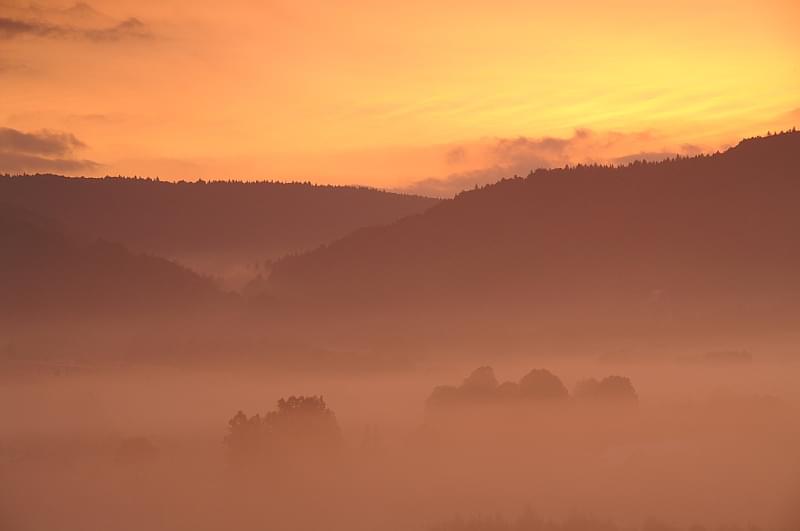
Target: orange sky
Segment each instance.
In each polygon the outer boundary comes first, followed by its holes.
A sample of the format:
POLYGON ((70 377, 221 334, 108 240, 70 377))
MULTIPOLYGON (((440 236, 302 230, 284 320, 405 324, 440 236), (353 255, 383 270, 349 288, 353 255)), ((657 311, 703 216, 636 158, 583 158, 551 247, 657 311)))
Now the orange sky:
POLYGON ((717 149, 745 136, 800 124, 800 2, 792 0, 683 1, 491 1, 387 2, 355 0, 318 2, 245 0, 208 1, 96 1, 86 4, 0 1, 0 129, 0 172, 50 170, 73 175, 136 174, 166 178, 254 178, 366 184, 381 187, 402 187, 417 183, 412 190, 442 194, 534 167, 586 161, 621 161, 637 154, 652 157, 717 149))

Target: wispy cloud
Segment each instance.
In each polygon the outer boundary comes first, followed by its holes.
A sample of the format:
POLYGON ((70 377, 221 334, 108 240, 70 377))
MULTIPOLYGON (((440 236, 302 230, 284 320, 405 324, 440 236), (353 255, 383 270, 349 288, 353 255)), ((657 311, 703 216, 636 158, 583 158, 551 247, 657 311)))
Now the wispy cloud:
POLYGON ((0 128, 0 172, 30 172, 53 171, 72 172, 97 169, 100 165, 96 162, 75 157, 76 151, 86 148, 86 144, 70 133, 46 131, 30 132, 25 132, 10 128, 0 128))
POLYGON ((68 26, 57 25, 36 21, 27 21, 0 17, 0 39, 10 39, 26 35, 47 38, 80 38, 96 42, 111 41, 117 41, 129 38, 149 38, 151 34, 143 22, 135 18, 130 18, 112 26, 104 28, 79 28, 68 26))

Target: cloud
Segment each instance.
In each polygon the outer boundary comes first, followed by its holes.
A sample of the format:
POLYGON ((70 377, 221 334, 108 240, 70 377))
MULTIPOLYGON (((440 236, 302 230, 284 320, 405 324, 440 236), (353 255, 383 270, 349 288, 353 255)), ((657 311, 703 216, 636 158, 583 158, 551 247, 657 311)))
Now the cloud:
POLYGON ((33 133, 25 132, 10 128, 0 128, 0 172, 49 172, 53 171, 72 172, 97 169, 101 165, 91 160, 79 159, 74 157, 75 151, 87 148, 86 144, 70 133, 43 131, 33 133))
POLYGON ((446 160, 447 164, 452 165, 456 165, 461 163, 465 161, 466 157, 466 152, 465 148, 461 146, 458 146, 453 148, 446 153, 446 160))
MULTIPOLYGON (((517 175, 523 176, 540 168, 550 168, 582 163, 626 164, 635 160, 659 161, 680 155, 697 155, 705 150, 700 146, 687 144, 665 149, 663 145, 668 142, 652 131, 624 133, 620 132, 597 132, 587 129, 576 129, 572 136, 562 138, 549 136, 535 138, 522 136, 511 138, 498 138, 468 146, 459 146, 459 161, 467 159, 467 151, 479 153, 482 164, 476 168, 455 173, 439 178, 434 177, 419 180, 401 189, 406 192, 437 197, 450 197, 462 191, 517 175)), ((450 163, 452 150, 446 153, 446 160, 450 163)))
POLYGON ((687 156, 695 156, 701 154, 707 150, 701 146, 693 144, 685 143, 680 146, 680 154, 687 156))
POLYGON ((89 160, 66 159, 60 158, 47 158, 15 153, 9 153, 0 151, 0 172, 6 173, 47 172, 62 172, 71 173, 94 170, 102 167, 99 163, 89 160))
POLYGON ((0 39, 9 39, 23 35, 32 35, 42 37, 51 37, 60 36, 60 29, 56 26, 38 22, 31 22, 2 17, 0 17, 0 39))
POLYGON ((0 76, 14 73, 25 72, 29 69, 25 64, 7 62, 0 60, 0 76))
POLYGON ((80 39, 99 42, 119 41, 125 39, 143 39, 153 36, 146 25, 138 19, 133 17, 120 21, 116 21, 98 12, 86 3, 78 3, 69 8, 61 10, 49 10, 34 6, 7 13, 0 13, 0 40, 8 40, 20 37, 31 37, 61 39, 80 39))
POLYGON ((152 37, 144 23, 135 18, 130 18, 110 27, 93 29, 94 28, 80 28, 50 24, 45 22, 19 20, 0 17, 0 39, 10 39, 26 35, 47 38, 67 38, 84 39, 97 42, 118 41, 123 39, 134 38, 142 39, 152 37))
POLYGON ((520 137, 513 139, 499 139, 494 149, 499 158, 510 161, 523 161, 528 159, 532 155, 535 157, 541 157, 546 155, 557 156, 562 155, 569 145, 577 139, 586 137, 587 133, 585 130, 578 130, 573 138, 565 138, 545 137, 538 139, 532 139, 525 137, 520 137))
MULTIPOLYGON (((505 166, 495 166, 469 171, 451 174, 443 178, 429 178, 417 181, 400 189, 402 192, 433 197, 451 197, 460 192, 500 180, 514 175, 527 174, 528 170, 521 172, 505 166)), ((533 167, 550 167, 543 164, 533 167)))
POLYGON ((130 38, 149 38, 152 36, 145 24, 138 19, 131 17, 111 27, 91 30, 84 30, 85 37, 94 41, 117 41, 130 38))
POLYGON ((55 155, 64 155, 72 152, 77 149, 86 148, 85 144, 70 133, 51 132, 46 130, 36 133, 27 133, 11 128, 0 128, 0 150, 22 153, 48 156, 55 155))

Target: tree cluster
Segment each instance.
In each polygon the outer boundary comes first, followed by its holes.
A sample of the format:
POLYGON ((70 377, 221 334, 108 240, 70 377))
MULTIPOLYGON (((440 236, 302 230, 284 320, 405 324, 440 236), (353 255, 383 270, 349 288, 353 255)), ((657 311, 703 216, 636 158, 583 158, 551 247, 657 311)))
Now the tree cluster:
POLYGON ((224 439, 233 459, 259 457, 283 459, 295 457, 303 459, 313 456, 326 455, 338 449, 341 439, 339 426, 333 411, 328 408, 322 396, 291 396, 277 401, 277 409, 269 412, 262 416, 257 414, 250 417, 240 410, 229 422, 228 433, 224 439))
POLYGON ((475 405, 497 403, 529 403, 548 404, 565 403, 571 400, 582 403, 605 404, 636 404, 639 398, 629 378, 618 376, 609 376, 599 380, 592 378, 578 382, 572 396, 560 378, 546 369, 533 369, 517 382, 510 381, 499 383, 491 367, 485 366, 475 370, 458 386, 437 386, 427 400, 428 407, 435 407, 459 405, 475 405))

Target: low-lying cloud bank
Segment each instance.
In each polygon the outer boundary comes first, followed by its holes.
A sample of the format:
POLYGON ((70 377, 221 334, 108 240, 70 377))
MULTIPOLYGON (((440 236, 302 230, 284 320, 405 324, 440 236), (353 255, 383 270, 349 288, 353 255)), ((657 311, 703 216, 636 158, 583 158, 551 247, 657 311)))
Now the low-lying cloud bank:
POLYGON ((635 160, 657 161, 681 155, 695 155, 705 151, 703 147, 690 144, 669 147, 661 136, 651 131, 629 133, 613 132, 598 132, 587 129, 576 129, 571 138, 545 137, 534 138, 522 136, 514 138, 500 138, 452 148, 446 154, 447 164, 456 165, 476 164, 477 168, 458 171, 441 178, 429 178, 417 181, 400 189, 404 192, 437 197, 451 197, 461 191, 490 183, 515 175, 523 175, 540 168, 550 168, 582 163, 626 164, 635 160))

